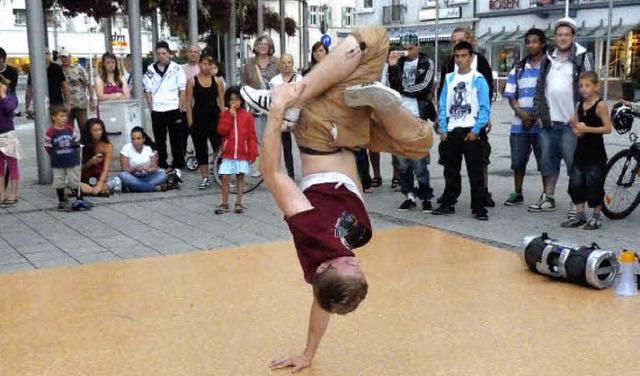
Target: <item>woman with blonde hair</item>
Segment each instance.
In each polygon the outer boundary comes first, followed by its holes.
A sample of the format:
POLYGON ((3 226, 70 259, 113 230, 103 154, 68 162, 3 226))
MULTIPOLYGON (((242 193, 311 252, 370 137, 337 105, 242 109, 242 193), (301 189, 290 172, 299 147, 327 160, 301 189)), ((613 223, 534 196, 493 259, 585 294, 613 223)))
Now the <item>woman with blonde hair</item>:
MULTIPOLYGON (((294 60, 292 54, 285 54, 280 57, 278 65, 279 73, 278 75, 271 79, 270 84, 272 89, 285 83, 296 82, 302 80, 302 76, 299 74, 294 72, 294 60)), ((292 152, 292 146, 291 129, 285 129, 281 135, 282 139, 283 153, 286 168, 288 174, 291 179, 295 178, 293 157, 292 152)))

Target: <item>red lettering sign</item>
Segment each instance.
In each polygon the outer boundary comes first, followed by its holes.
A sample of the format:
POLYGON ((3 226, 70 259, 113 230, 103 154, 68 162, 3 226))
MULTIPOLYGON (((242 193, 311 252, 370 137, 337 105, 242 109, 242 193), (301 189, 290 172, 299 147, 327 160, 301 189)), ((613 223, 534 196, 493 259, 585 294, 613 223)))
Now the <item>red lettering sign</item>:
POLYGON ((491 10, 510 9, 520 8, 519 7, 519 0, 489 0, 489 6, 491 10))

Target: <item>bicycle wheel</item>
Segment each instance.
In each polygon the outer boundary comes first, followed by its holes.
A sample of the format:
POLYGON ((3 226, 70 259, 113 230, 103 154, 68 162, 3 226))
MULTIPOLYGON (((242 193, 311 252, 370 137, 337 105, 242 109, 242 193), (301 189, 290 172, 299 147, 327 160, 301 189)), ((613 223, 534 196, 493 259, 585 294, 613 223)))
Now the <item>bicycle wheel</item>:
MULTIPOLYGON (((259 173, 259 165, 257 161, 251 165, 251 172, 245 175, 244 194, 254 190, 263 182, 263 178, 259 173)), ((219 167, 223 159, 221 155, 222 153, 222 148, 217 149, 212 158, 212 163, 210 163, 210 174, 213 180, 218 186, 222 187, 222 182, 218 173, 219 167)), ((235 175, 231 177, 230 186, 230 193, 236 193, 237 188, 235 175)))
POLYGON ((639 160, 637 152, 628 149, 619 152, 612 157, 606 164, 605 171, 604 192, 605 190, 604 203, 602 210, 605 216, 610 219, 621 219, 626 217, 637 207, 640 202, 640 183, 634 186, 634 182, 639 172, 639 160))

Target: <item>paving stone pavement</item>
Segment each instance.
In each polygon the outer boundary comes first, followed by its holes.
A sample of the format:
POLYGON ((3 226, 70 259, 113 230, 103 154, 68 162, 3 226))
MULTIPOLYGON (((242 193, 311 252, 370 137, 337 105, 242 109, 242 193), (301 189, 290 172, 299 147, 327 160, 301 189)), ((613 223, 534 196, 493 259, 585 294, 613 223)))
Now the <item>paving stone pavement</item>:
MULTIPOLYGON (((96 205, 91 211, 67 213, 55 211, 56 197, 50 185, 37 184, 34 124, 18 118, 17 131, 25 156, 20 162, 21 173, 20 200, 17 205, 0 207, 0 273, 164 255, 241 246, 292 239, 281 216, 264 185, 245 195, 244 202, 248 209, 244 214, 214 215, 214 209, 219 201, 219 188, 214 186, 206 190, 198 190, 199 173, 184 171, 182 190, 161 193, 125 194, 120 197, 90 198, 96 205)), ((552 236, 575 244, 589 244, 596 241, 602 248, 618 251, 624 248, 639 250, 635 237, 640 221, 640 209, 621 221, 605 220, 602 229, 594 231, 562 229, 559 225, 566 217, 569 201, 566 191, 568 180, 563 171, 556 192, 558 210, 550 213, 527 213, 526 205, 507 207, 501 204, 512 190, 509 151, 509 124, 511 112, 505 100, 494 103, 492 111, 493 128, 490 137, 493 149, 489 183, 497 206, 489 211, 490 221, 483 222, 473 219, 469 209, 470 200, 466 175, 463 167, 463 191, 454 215, 435 216, 416 210, 401 212, 396 209, 405 198, 390 189, 391 171, 390 155, 384 153, 381 159, 383 183, 373 194, 365 194, 365 200, 375 229, 422 225, 441 229, 513 250, 517 249, 525 235, 547 232, 552 236)), ((540 178, 532 161, 525 182, 525 200, 527 204, 536 200, 541 192, 540 178)), ((432 151, 431 180, 436 198, 441 194, 444 186, 442 167, 437 164, 437 141, 432 151)), ((614 133, 605 137, 609 156, 630 144, 626 137, 614 133)), ((299 175, 299 160, 296 156, 296 170, 299 175)))

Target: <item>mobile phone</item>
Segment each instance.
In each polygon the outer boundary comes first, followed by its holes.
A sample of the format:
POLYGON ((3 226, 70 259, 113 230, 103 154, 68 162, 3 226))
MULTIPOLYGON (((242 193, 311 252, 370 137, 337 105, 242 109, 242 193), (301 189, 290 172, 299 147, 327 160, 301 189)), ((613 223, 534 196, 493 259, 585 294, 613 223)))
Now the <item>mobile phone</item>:
POLYGON ((408 54, 409 53, 405 50, 406 51, 397 51, 397 54, 400 56, 404 56, 405 58, 408 54))
POLYGON ((102 156, 103 158, 103 154, 96 154, 95 157, 101 158, 102 156))

